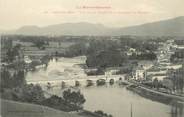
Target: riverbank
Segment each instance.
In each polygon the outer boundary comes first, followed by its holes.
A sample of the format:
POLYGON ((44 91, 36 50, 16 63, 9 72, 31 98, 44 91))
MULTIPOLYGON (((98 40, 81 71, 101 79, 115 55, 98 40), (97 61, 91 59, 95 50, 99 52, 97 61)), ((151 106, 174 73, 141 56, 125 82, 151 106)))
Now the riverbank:
POLYGON ((20 102, 8 100, 0 99, 1 101, 1 116, 4 117, 82 117, 76 114, 69 113, 58 110, 44 106, 33 104, 20 102))
POLYGON ((3 117, 101 117, 101 116, 93 112, 87 111, 88 110, 83 110, 79 112, 66 112, 58 110, 48 107, 35 104, 26 103, 14 101, 8 100, 0 99, 1 104, 1 108, 0 115, 3 117))
POLYGON ((170 105, 166 105, 162 103, 156 101, 152 101, 149 99, 143 97, 133 92, 126 89, 126 86, 122 85, 124 86, 114 84, 114 85, 95 86, 84 88, 86 87, 82 87, 80 88, 86 99, 86 101, 84 105, 84 109, 91 110, 89 111, 101 110, 105 112, 113 115, 113 117, 130 117, 130 113, 131 105, 132 103, 133 109, 133 115, 137 117, 170 117, 169 111, 170 113, 171 111, 172 106, 170 105), (144 105, 145 106, 140 106, 140 105, 144 105), (95 104, 94 102, 95 100, 95 104))
POLYGON ((127 89, 132 91, 143 97, 150 99, 154 101, 156 101, 166 104, 170 104, 177 101, 178 102, 182 102, 183 104, 184 100, 184 97, 180 96, 172 95, 165 93, 164 93, 150 89, 142 86, 134 85, 129 85, 127 88, 127 89))

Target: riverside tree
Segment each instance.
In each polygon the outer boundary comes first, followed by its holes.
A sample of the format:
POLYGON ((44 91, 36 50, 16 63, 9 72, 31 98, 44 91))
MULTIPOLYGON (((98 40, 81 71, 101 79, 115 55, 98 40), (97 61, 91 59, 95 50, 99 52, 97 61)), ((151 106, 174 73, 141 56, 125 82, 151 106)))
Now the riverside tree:
POLYGON ((126 56, 119 51, 114 49, 115 50, 111 49, 113 50, 105 50, 98 53, 92 54, 87 56, 87 58, 86 62, 88 67, 104 68, 110 67, 114 67, 121 66, 122 63, 125 62, 126 58, 127 60, 126 56))
POLYGON ((173 90, 178 92, 181 93, 183 92, 184 84, 184 66, 183 64, 182 68, 176 70, 171 72, 169 76, 172 81, 174 86, 173 85, 173 90))
POLYGON ((78 111, 78 110, 83 109, 83 105, 85 102, 86 101, 84 97, 81 93, 80 91, 71 91, 71 89, 67 89, 69 90, 65 90, 63 93, 63 98, 65 102, 71 106, 72 106, 72 108, 78 111))
POLYGON ((155 89, 156 87, 158 91, 159 87, 159 83, 158 78, 155 78, 153 81, 153 85, 155 89))

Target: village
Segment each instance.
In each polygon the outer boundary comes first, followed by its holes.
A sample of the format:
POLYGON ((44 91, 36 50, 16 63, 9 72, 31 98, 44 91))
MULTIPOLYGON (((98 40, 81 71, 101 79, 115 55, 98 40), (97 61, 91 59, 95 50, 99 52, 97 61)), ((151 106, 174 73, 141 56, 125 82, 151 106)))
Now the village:
MULTIPOLYGON (((40 87, 38 91, 41 90, 46 97, 50 98, 54 95, 58 95, 67 89, 77 90, 90 87, 94 88, 97 87, 116 87, 118 91, 120 89, 116 86, 125 87, 128 92, 128 90, 132 91, 145 98, 158 101, 166 104, 171 103, 172 100, 183 101, 184 92, 184 83, 183 79, 184 73, 184 44, 183 40, 166 39, 159 41, 156 38, 150 41, 146 40, 135 40, 135 37, 103 37, 102 41, 99 37, 70 37, 66 36, 60 37, 34 37, 30 36, 26 37, 2 36, 1 41, 1 68, 2 70, 3 82, 9 82, 8 87, 11 87, 15 85, 19 85, 24 87, 25 83, 32 88, 27 90, 33 91, 31 90, 36 86, 40 87), (19 78, 12 82, 3 76, 19 78)), ((16 99, 20 94, 21 87, 18 91, 13 89, 12 94, 6 85, 2 96, 10 95, 9 99, 16 99), (14 97, 14 92, 16 92, 18 96, 14 97)))
POLYGON ((183 0, 86 0, 0 0, 0 74, 0 117, 184 117, 184 13, 183 0))
MULTIPOLYGON (((152 61, 146 60, 142 60, 138 61, 136 66, 132 69, 132 71, 125 75, 130 80, 134 80, 140 82, 149 83, 147 82, 152 82, 155 80, 161 83, 162 81, 163 86, 170 88, 174 86, 173 85, 169 78, 169 73, 170 73, 177 70, 182 68, 182 58, 184 49, 184 45, 177 45, 174 40, 165 40, 167 41, 158 43, 159 47, 158 48, 155 52, 157 59, 152 61), (180 54, 181 58, 180 62, 174 62, 176 63, 171 62, 171 56, 175 54, 177 52, 181 52, 180 54)), ((25 64, 25 68, 28 69, 32 68, 29 66, 34 66, 37 68, 44 66, 43 63, 47 63, 47 65, 49 61, 51 56, 65 55, 64 54, 71 46, 76 44, 76 42, 72 41, 65 41, 65 39, 70 37, 63 37, 64 39, 62 40, 54 40, 50 39, 50 40, 43 42, 45 43, 44 50, 40 44, 39 48, 34 42, 16 39, 15 40, 7 39, 5 39, 9 37, 4 36, 6 37, 2 37, 1 42, 1 50, 2 48, 1 57, 1 66, 3 65, 7 65, 8 63, 7 62, 3 62, 3 59, 7 57, 7 53, 8 51, 7 47, 16 47, 21 46, 18 52, 13 61, 15 63, 23 61, 25 64), (34 64, 36 65, 31 65, 34 64)), ((110 68, 106 68, 104 73, 105 77, 111 77, 111 75, 116 75, 121 69, 121 67, 108 67, 110 68)), ((134 48, 129 48, 126 52, 127 56, 131 56, 134 54, 139 55, 142 53, 134 48)), ((89 74, 97 71, 99 69, 93 68, 88 68, 85 70, 88 75, 89 72, 89 74)))
MULTIPOLYGON (((135 80, 139 82, 146 83, 146 84, 150 82, 151 80, 151 83, 157 82, 164 87, 171 89, 173 86, 174 85, 171 80, 170 76, 169 76, 171 72, 174 72, 180 69, 183 69, 183 64, 182 62, 176 63, 172 63, 170 59, 172 54, 174 54, 176 50, 177 51, 183 51, 184 46, 179 46, 175 44, 174 45, 174 40, 167 40, 166 43, 161 43, 156 53, 157 55, 157 61, 150 63, 140 63, 137 68, 134 69, 134 72, 132 72, 132 77, 129 77, 131 81, 131 79, 135 80)), ((159 89, 163 92, 167 92, 167 90, 163 90, 166 88, 162 89, 159 89)), ((172 93, 174 92, 169 92, 172 93)), ((182 52, 181 54, 183 54, 182 52)))

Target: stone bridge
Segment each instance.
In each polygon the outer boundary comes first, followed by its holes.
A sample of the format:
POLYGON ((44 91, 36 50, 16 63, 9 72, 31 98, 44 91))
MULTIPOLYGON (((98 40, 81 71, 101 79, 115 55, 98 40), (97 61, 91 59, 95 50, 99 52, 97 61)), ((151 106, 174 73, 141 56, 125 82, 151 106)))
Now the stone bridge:
POLYGON ((42 86, 43 87, 47 86, 49 82, 52 87, 61 86, 62 84, 62 82, 64 82, 66 86, 74 86, 76 85, 76 81, 80 83, 80 85, 85 86, 87 85, 87 81, 91 81, 92 83, 96 84, 96 81, 102 79, 107 83, 109 83, 111 79, 112 80, 115 82, 119 82, 118 81, 124 80, 124 75, 115 75, 107 76, 103 75, 100 75, 96 76, 88 76, 79 78, 75 78, 61 79, 46 80, 32 81, 27 81, 28 84, 38 84, 42 86))

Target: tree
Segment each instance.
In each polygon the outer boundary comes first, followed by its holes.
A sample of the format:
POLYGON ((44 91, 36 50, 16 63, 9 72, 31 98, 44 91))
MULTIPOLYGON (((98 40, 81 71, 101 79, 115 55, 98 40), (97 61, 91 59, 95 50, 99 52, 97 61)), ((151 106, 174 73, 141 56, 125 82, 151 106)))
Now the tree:
POLYGON ((7 56, 7 61, 9 62, 13 62, 13 60, 14 60, 16 56, 20 56, 19 53, 21 46, 19 43, 18 45, 17 45, 14 47, 13 48, 9 48, 6 54, 7 56))
POLYGON ((11 75, 9 72, 10 71, 4 70, 1 72, 1 88, 13 88, 20 87, 26 84, 25 76, 24 75, 24 71, 19 71, 12 76, 11 75))
POLYGON ((155 89, 156 87, 158 91, 159 87, 159 83, 158 78, 155 78, 153 81, 153 85, 155 89))
POLYGON ((5 70, 2 70, 1 73, 1 80, 0 87, 3 88, 11 88, 12 87, 12 83, 11 74, 10 75, 9 71, 5 70))
POLYGON ((39 103, 45 99, 43 90, 42 89, 40 86, 41 85, 37 85, 29 84, 30 85, 26 85, 23 89, 22 87, 22 95, 21 99, 23 99, 23 101, 34 103, 39 103))
POLYGON ((67 89, 69 90, 65 90, 63 93, 63 98, 65 102, 73 107, 74 109, 79 110, 83 108, 83 105, 85 102, 86 101, 84 97, 81 93, 80 91, 71 91, 71 89, 67 89))
POLYGON ((18 71, 16 74, 15 72, 12 79, 14 87, 20 87, 26 84, 25 76, 24 75, 24 71, 18 71))
POLYGON ((111 49, 112 50, 106 50, 93 54, 88 55, 87 58, 86 62, 88 67, 104 68, 109 67, 115 67, 120 66, 125 60, 126 62, 127 57, 126 59, 126 55, 122 54, 119 50, 115 50, 111 49))
POLYGON ((174 85, 173 84, 172 80, 168 78, 164 78, 166 79, 163 79, 163 84, 162 82, 163 86, 164 86, 171 91, 172 91, 174 85))
POLYGON ((45 49, 45 45, 46 45, 44 41, 42 40, 37 40, 33 41, 34 45, 38 48, 44 50, 45 49))
POLYGON ((181 61, 182 62, 184 58, 184 49, 180 50, 178 50, 173 54, 172 54, 170 58, 171 62, 180 62, 181 61))
POLYGON ((52 58, 48 55, 43 56, 40 60, 41 60, 41 63, 39 64, 45 64, 46 66, 47 67, 51 59, 52 58))
POLYGON ((10 62, 12 62, 13 61, 15 56, 12 50, 13 49, 8 49, 7 54, 6 52, 7 57, 7 61, 10 62))
POLYGON ((62 89, 66 87, 66 84, 63 80, 61 83, 61 87, 62 89))
POLYGON ((81 43, 77 43, 75 44, 70 46, 67 50, 65 54, 67 56, 71 57, 85 55, 87 52, 87 48, 86 43, 81 42, 83 43, 79 42, 81 43))
POLYGON ((46 106, 61 110, 65 111, 69 111, 70 109, 64 104, 64 100, 60 97, 56 95, 52 95, 52 96, 42 101, 41 104, 45 105, 46 106))
POLYGON ((181 94, 183 92, 184 84, 184 66, 182 66, 182 68, 176 70, 171 72, 170 76, 169 76, 171 79, 173 83, 174 87, 173 89, 180 92, 181 94))
POLYGON ((53 87, 51 87, 51 83, 49 81, 47 84, 47 90, 49 90, 53 87))
POLYGON ((111 114, 107 115, 109 114, 102 112, 104 111, 98 110, 93 113, 95 113, 101 117, 113 117, 111 114))
POLYGON ((109 84, 112 85, 113 85, 115 81, 113 80, 115 79, 110 79, 110 80, 109 84))

